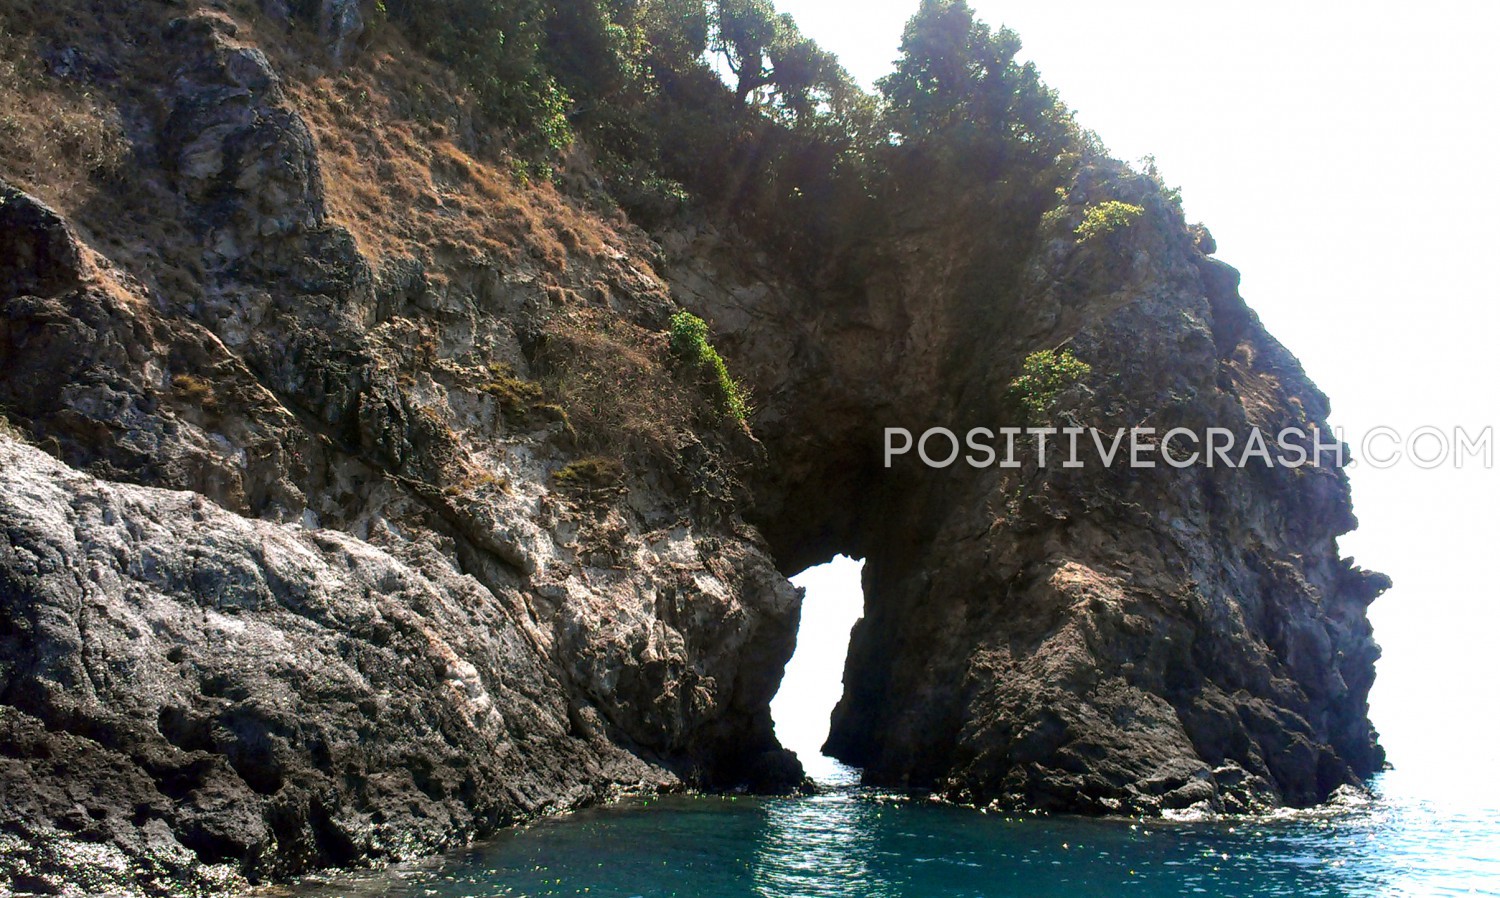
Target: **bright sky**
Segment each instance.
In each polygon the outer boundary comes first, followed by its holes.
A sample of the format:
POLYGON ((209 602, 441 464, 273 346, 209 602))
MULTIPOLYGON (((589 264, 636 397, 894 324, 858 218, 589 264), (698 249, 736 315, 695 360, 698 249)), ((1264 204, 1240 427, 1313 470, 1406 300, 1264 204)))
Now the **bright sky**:
MULTIPOLYGON (((1361 435, 1375 426, 1500 429, 1499 285, 1500 175, 1490 167, 1500 144, 1500 4, 1444 0, 1414 3, 1273 2, 970 0, 982 19, 1017 31, 1045 79, 1118 156, 1131 161, 1153 153, 1167 182, 1181 185, 1188 219, 1205 221, 1219 242, 1218 256, 1243 271, 1243 295, 1333 400, 1334 418, 1358 453, 1361 435)), ((1500 554, 1500 473, 1472 460, 1461 470, 1422 470, 1411 464, 1351 471, 1361 530, 1340 540, 1344 553, 1393 577, 1397 585, 1371 608, 1377 636, 1385 650, 1371 704, 1393 762, 1460 769, 1459 757, 1497 759, 1495 660, 1500 654, 1500 580, 1480 563, 1500 554)), ((857 566, 849 562, 811 576, 803 636, 783 695, 774 707, 780 731, 826 729, 846 646, 839 636, 859 612, 857 566)), ((915 0, 781 0, 777 3, 867 86, 889 69, 915 0)))

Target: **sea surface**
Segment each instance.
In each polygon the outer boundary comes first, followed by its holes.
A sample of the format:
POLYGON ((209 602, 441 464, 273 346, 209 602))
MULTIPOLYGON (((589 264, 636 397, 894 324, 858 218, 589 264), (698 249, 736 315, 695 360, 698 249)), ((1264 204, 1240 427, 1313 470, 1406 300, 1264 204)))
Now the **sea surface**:
POLYGON ((296 896, 594 896, 598 898, 728 898, 818 896, 858 898, 1084 898, 1088 896, 1413 896, 1500 895, 1500 804, 1493 789, 1452 769, 1424 778, 1388 771, 1373 783, 1373 794, 1317 810, 1238 820, 1096 820, 1057 816, 1005 816, 884 794, 856 786, 852 771, 828 763, 818 773, 829 790, 809 797, 780 798, 676 796, 639 799, 542 821, 441 859, 360 876, 308 881, 289 891, 296 896))

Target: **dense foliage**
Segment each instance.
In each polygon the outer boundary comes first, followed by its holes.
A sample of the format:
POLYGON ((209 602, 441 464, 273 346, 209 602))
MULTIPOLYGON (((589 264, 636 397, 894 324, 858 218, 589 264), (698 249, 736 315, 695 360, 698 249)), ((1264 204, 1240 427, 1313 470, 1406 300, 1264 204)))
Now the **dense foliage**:
POLYGON ((485 114, 512 133, 514 151, 539 171, 547 171, 574 138, 585 137, 615 198, 647 226, 672 215, 689 199, 730 217, 804 269, 882 226, 881 198, 918 192, 939 181, 980 189, 1004 181, 1006 196, 1044 204, 1077 157, 1080 138, 1069 113, 1030 65, 1015 62, 1020 43, 1014 32, 980 23, 965 0, 923 0, 903 33, 900 59, 874 95, 863 90, 829 53, 801 33, 793 19, 761 0, 385 0, 391 19, 427 53, 449 63, 468 80, 485 114))
POLYGON ((948 161, 972 166, 977 175, 992 177, 1009 167, 1047 168, 1068 151, 1076 137, 1072 120, 1052 90, 1044 86, 1033 64, 1017 65, 1015 58, 1022 46, 1017 34, 1005 28, 993 29, 977 20, 964 0, 921 0, 918 12, 905 26, 897 69, 878 83, 886 102, 888 127, 905 143, 920 143, 948 157, 948 161))

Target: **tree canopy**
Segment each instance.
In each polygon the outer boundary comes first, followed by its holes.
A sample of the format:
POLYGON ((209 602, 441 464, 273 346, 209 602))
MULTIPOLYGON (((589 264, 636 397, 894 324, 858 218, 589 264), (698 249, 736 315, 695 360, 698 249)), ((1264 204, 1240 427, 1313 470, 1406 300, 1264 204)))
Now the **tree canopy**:
POLYGON ((1071 117, 1054 92, 1042 82, 1033 63, 1017 64, 1016 57, 1023 45, 1015 32, 1003 27, 995 29, 978 20, 965 0, 922 0, 917 12, 905 27, 895 70, 877 83, 885 99, 888 126, 902 141, 931 144, 944 142, 961 151, 976 151, 1002 163, 1020 159, 1046 164, 1059 157, 1077 138, 1071 117))
POLYGON ((419 46, 467 78, 489 119, 514 134, 514 148, 538 171, 548 171, 574 137, 585 136, 615 199, 646 219, 669 214, 690 196, 770 234, 789 252, 809 253, 822 242, 856 239, 872 226, 871 201, 918 176, 963 186, 1006 181, 1038 202, 1047 201, 1080 137, 1068 113, 1031 64, 1016 61, 1022 45, 1014 32, 981 23, 965 0, 922 0, 906 26, 894 70, 870 93, 770 0, 385 0, 392 19, 419 46))

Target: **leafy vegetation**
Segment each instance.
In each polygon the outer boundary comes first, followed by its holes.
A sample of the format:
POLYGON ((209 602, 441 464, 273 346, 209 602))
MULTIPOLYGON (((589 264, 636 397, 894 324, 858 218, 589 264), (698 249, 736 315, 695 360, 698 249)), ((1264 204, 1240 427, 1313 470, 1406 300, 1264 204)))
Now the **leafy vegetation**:
POLYGON ((1142 206, 1115 200, 1109 200, 1091 206, 1086 210, 1082 221, 1075 231, 1079 242, 1084 242, 1120 232, 1132 225, 1145 212, 1142 206))
POLYGON ((717 411, 723 415, 744 422, 751 412, 748 390, 731 376, 724 360, 708 340, 708 326, 702 319, 685 310, 675 313, 670 322, 670 345, 674 358, 689 370, 704 377, 713 395, 717 411))
POLYGON ((1007 166, 1047 167, 1072 147, 1078 137, 1071 117, 1054 92, 1043 84, 1033 63, 1017 64, 1015 58, 1022 46, 1018 35, 1006 28, 993 29, 977 20, 965 0, 922 0, 917 13, 906 25, 895 71, 878 82, 887 104, 887 124, 903 141, 941 149, 945 162, 969 165, 975 174, 992 177, 1007 166))
POLYGON ((963 184, 970 194, 996 186, 994 193, 1027 215, 1041 215, 1053 188, 1067 180, 1084 143, 1070 115, 1032 65, 1015 61, 1021 43, 1013 32, 979 22, 965 0, 922 0, 904 32, 900 58, 875 95, 862 90, 843 67, 768 0, 386 0, 389 19, 421 49, 452 67, 473 89, 481 116, 509 132, 521 176, 548 174, 575 137, 584 136, 610 193, 636 220, 649 227, 669 219, 691 202, 724 216, 787 261, 788 270, 810 272, 842 249, 867 245, 884 229, 898 228, 889 198, 926 191, 933 183, 963 184))
POLYGON ((716 0, 712 16, 713 30, 712 49, 722 57, 735 77, 734 94, 741 103, 753 99, 757 104, 786 115, 795 123, 807 123, 822 105, 834 102, 838 94, 855 88, 835 57, 801 34, 793 18, 787 14, 777 14, 769 0, 716 0))
MULTIPOLYGON (((469 83, 483 117, 511 132, 514 152, 530 174, 563 162, 562 150, 581 135, 608 194, 640 225, 662 226, 690 205, 733 224, 739 233, 779 259, 785 276, 810 280, 832 277, 828 264, 860 264, 887 237, 907 227, 915 198, 941 193, 933 202, 962 201, 1006 234, 1029 234, 1094 145, 1032 64, 1019 62, 1020 40, 1012 31, 980 22, 966 0, 922 0, 903 31, 900 56, 874 94, 861 89, 833 55, 817 45, 769 0, 386 0, 391 22, 429 54, 447 63, 469 83)), ((642 350, 569 328, 552 336, 549 387, 584 436, 629 424, 629 443, 655 451, 671 439, 635 424, 635 411, 605 406, 595 385, 627 374, 663 407, 684 401, 642 373, 651 367, 642 350)), ((686 312, 672 318, 668 349, 675 368, 700 378, 720 415, 742 421, 751 413, 748 396, 709 341, 706 323, 686 312)), ((1127 226, 1140 208, 1108 205, 1088 213, 1080 238, 1127 226)), ((607 455, 621 455, 602 438, 586 437, 607 455)))
POLYGON ((1045 421, 1058 395, 1067 388, 1090 374, 1091 366, 1076 357, 1067 349, 1059 351, 1041 350, 1031 353, 1024 359, 1021 374, 1010 383, 1008 392, 1027 414, 1029 421, 1039 424, 1045 421))

